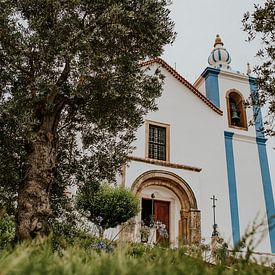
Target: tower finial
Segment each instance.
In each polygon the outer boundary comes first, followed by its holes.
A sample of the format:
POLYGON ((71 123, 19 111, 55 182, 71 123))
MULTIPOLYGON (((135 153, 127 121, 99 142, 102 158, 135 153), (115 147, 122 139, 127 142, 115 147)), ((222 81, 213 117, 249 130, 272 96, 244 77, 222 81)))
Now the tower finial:
POLYGON ((224 45, 218 33, 216 36, 216 37, 214 45, 214 47, 218 44, 222 45, 223 46, 224 45))
POLYGON ((220 34, 217 34, 215 40, 214 48, 213 48, 209 57, 208 60, 209 65, 210 65, 215 68, 221 69, 225 69, 229 70, 231 69, 229 65, 231 61, 231 60, 230 56, 228 52, 223 46, 224 45, 219 35, 220 34))

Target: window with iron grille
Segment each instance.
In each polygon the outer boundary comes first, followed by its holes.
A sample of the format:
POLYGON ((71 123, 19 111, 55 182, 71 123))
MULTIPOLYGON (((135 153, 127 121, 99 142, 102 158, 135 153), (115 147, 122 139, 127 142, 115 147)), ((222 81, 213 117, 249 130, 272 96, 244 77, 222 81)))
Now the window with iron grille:
POLYGON ((149 124, 149 148, 148 157, 154 159, 162 160, 166 160, 166 133, 166 128, 164 127, 157 126, 149 124))

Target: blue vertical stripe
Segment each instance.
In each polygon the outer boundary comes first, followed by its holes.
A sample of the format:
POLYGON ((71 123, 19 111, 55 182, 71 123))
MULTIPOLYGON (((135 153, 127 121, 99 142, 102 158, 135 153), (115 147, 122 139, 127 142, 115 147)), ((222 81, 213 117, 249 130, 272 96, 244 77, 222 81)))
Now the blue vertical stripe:
POLYGON ((275 215, 274 202, 273 193, 270 174, 267 155, 266 148, 266 139, 260 138, 256 138, 257 142, 260 164, 264 194, 266 211, 268 220, 269 234, 272 253, 275 253, 275 215))
POLYGON ((221 60, 221 52, 219 48, 218 50, 218 56, 220 62, 221 60))
MULTIPOLYGON (((256 137, 259 138, 264 138, 263 129, 264 128, 263 125, 262 115, 260 106, 257 104, 253 104, 253 112, 255 123, 256 137)), ((249 81, 251 92, 252 98, 253 98, 256 103, 258 99, 258 97, 256 79, 251 77, 250 76, 249 81)))
POLYGON ((208 67, 203 73, 202 76, 205 80, 205 85, 206 95, 209 100, 219 108, 220 108, 220 101, 219 90, 218 75, 220 71, 219 69, 216 69, 208 67))
POLYGON ((234 161, 233 144, 233 133, 224 131, 225 145, 226 157, 227 171, 228 181, 229 195, 230 207, 231 217, 231 221, 233 240, 234 244, 238 243, 240 239, 240 228, 239 221, 238 204, 237 189, 236 184, 235 165, 234 161))
MULTIPOLYGON (((273 193, 270 174, 267 155, 266 148, 266 140, 262 131, 263 129, 263 123, 261 111, 259 106, 253 105, 253 110, 255 122, 256 136, 260 166, 261 170, 262 182, 264 193, 265 204, 268 221, 269 234, 271 249, 272 253, 275 253, 275 211, 273 193)), ((256 82, 254 78, 249 78, 251 92, 254 98, 258 98, 257 87, 256 82)))

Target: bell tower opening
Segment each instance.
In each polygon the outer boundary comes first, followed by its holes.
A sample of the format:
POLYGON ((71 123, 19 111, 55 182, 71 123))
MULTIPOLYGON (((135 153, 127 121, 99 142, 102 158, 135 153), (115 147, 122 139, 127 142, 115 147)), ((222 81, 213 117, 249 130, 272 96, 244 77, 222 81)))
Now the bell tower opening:
POLYGON ((234 128, 242 129, 243 130, 247 130, 247 122, 246 113, 243 96, 237 91, 235 90, 229 90, 226 97, 227 103, 228 123, 229 127, 234 128))

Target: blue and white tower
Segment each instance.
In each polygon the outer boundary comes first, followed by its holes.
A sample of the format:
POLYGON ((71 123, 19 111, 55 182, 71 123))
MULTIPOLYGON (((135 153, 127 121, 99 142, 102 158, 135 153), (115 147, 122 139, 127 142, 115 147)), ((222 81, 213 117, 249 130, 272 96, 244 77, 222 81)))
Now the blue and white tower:
POLYGON ((232 69, 230 65, 231 59, 229 52, 225 49, 224 45, 219 35, 217 35, 215 40, 214 47, 211 52, 208 61, 210 66, 206 68, 194 85, 200 91, 214 104, 222 110, 223 114, 220 122, 217 122, 217 127, 221 127, 221 133, 223 133, 224 143, 224 161, 226 165, 226 172, 225 177, 227 186, 224 186, 224 191, 228 193, 231 224, 231 231, 233 243, 237 243, 248 228, 248 225, 257 219, 265 220, 266 224, 266 238, 262 245, 264 247, 270 247, 271 252, 275 253, 275 216, 274 201, 270 169, 271 167, 268 161, 266 146, 266 138, 263 133, 263 124, 261 110, 259 107, 247 108, 245 102, 252 95, 257 97, 257 92, 256 79, 247 74, 241 73, 232 69))

